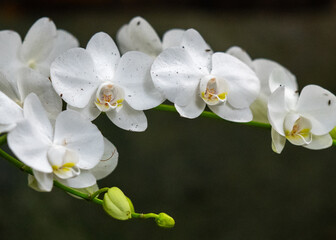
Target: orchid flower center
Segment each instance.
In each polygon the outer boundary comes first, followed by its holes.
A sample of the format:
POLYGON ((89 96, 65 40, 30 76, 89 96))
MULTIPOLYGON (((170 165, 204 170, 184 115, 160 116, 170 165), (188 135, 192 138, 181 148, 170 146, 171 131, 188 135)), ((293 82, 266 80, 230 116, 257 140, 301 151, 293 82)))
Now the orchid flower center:
POLYGON ((36 61, 33 59, 32 59, 28 61, 28 67, 32 69, 36 69, 37 65, 36 67, 36 61))
POLYGON ((209 105, 216 105, 227 101, 227 93, 228 87, 225 80, 214 77, 214 76, 209 75, 204 77, 203 77, 200 84, 200 93, 203 100, 209 105))
POLYGON ((96 95, 96 99, 95 103, 97 107, 99 110, 104 112, 109 111, 115 109, 118 111, 121 109, 123 100, 124 100, 124 93, 123 89, 109 82, 101 84, 97 91, 96 95))
POLYGON ((292 144, 297 145, 303 145, 311 143, 312 139, 312 135, 311 131, 310 131, 312 127, 311 123, 308 119, 301 117, 303 116, 298 116, 295 114, 288 114, 290 115, 285 118, 285 135, 286 137, 292 144))
POLYGON ((66 148, 66 147, 58 145, 54 145, 49 149, 47 154, 49 163, 51 164, 53 171, 54 174, 58 177, 62 179, 66 179, 74 177, 79 175, 80 174, 80 170, 76 165, 79 161, 79 159, 78 154, 74 151, 66 148))

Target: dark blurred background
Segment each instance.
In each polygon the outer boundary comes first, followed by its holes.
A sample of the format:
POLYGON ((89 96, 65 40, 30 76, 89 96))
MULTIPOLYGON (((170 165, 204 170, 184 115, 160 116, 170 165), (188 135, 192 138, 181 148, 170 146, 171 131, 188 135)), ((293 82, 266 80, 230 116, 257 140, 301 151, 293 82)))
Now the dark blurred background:
MULTIPOLYGON (((187 240, 209 239, 246 240, 295 240, 300 239, 329 240, 336 239, 336 147, 318 151, 313 151, 287 144, 281 156, 271 151, 270 131, 217 120, 201 118, 193 120, 182 119, 176 114, 152 110, 146 112, 149 124, 148 130, 143 133, 132 133, 118 129, 104 115, 95 121, 103 132, 117 147, 120 155, 119 164, 114 173, 100 182, 100 186, 118 186, 132 199, 138 212, 167 212, 176 219, 176 228, 168 230, 158 228, 150 220, 119 222, 107 216, 98 205, 74 199, 56 188, 50 193, 38 193, 27 187, 27 176, 1 158, 0 165, 0 239, 64 239, 107 239, 130 240, 136 239, 187 240)), ((84 47, 92 35, 99 31, 107 32, 114 38, 118 29, 133 17, 139 15, 147 19, 160 35, 172 28, 196 28, 215 51, 224 51, 235 44, 242 47, 254 58, 266 58, 274 60, 285 66, 297 76, 300 88, 315 83, 336 93, 336 0, 288 0, 284 1, 266 0, 199 1, 183 0, 163 1, 125 0, 112 1, 104 0, 61 0, 37 1, 1 0, 0 5, 0 29, 13 29, 24 37, 30 26, 39 18, 45 16, 52 18, 58 27, 73 33, 84 47)))

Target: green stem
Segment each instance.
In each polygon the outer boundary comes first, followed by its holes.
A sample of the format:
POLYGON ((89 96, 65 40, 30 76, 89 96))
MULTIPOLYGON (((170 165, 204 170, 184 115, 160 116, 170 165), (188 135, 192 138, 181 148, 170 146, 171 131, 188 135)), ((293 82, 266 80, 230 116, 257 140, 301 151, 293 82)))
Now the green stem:
MULTIPOLYGON (((270 129, 271 127, 271 125, 267 123, 263 123, 254 121, 252 121, 245 123, 241 123, 233 122, 231 123, 241 124, 251 126, 260 127, 270 129)), ((158 110, 172 112, 177 112, 176 108, 172 105, 162 104, 153 109, 158 110)), ((227 120, 221 118, 215 114, 209 111, 203 111, 201 115, 199 116, 210 118, 222 120, 227 121, 227 120)), ((333 139, 333 145, 336 146, 336 139, 333 139)))
MULTIPOLYGON (((92 194, 91 194, 90 198, 91 196, 91 200, 93 200, 97 197, 100 196, 98 195, 104 192, 106 192, 110 189, 107 187, 103 188, 102 188, 92 194)), ((96 198, 99 200, 101 199, 96 198)))
POLYGON ((154 218, 154 219, 158 218, 158 215, 154 213, 149 213, 145 214, 141 213, 131 213, 132 218, 138 218, 143 219, 154 218))

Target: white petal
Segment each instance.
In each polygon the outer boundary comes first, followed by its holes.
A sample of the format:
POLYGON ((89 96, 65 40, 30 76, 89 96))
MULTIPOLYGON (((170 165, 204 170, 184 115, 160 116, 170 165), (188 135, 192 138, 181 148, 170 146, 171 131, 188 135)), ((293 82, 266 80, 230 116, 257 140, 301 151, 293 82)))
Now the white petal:
POLYGON ((215 114, 224 119, 235 122, 248 122, 252 120, 252 113, 250 109, 248 108, 237 109, 229 105, 231 104, 227 103, 228 102, 216 105, 211 105, 213 106, 208 105, 208 106, 215 114))
POLYGON ((270 122, 270 123, 274 129, 276 131, 283 136, 285 136, 284 129, 283 124, 284 126, 284 121, 288 111, 285 100, 285 87, 280 87, 269 97, 268 106, 268 118, 270 122))
POLYGON ((87 105, 83 108, 77 108, 70 105, 67 105, 67 109, 73 110, 79 112, 82 116, 90 121, 92 121, 98 117, 100 115, 101 111, 96 107, 95 103, 96 95, 93 95, 91 99, 87 105))
POLYGON ((14 68, 18 65, 20 65, 19 61, 19 53, 21 45, 22 44, 20 35, 14 31, 4 30, 5 31, 0 31, 0 67, 2 71, 6 72, 7 75, 8 73, 8 78, 12 80, 13 81, 10 82, 15 83, 15 76, 13 76, 15 72, 15 69, 13 72, 13 68, 14 68))
POLYGON ((17 124, 15 123, 11 124, 0 124, 0 134, 11 131, 11 130, 15 128, 17 124))
POLYGON ((297 111, 303 116, 307 118, 311 121, 312 125, 311 132, 315 135, 323 135, 331 131, 336 125, 336 97, 332 93, 327 90, 315 85, 308 85, 302 89, 297 105, 297 111))
POLYGON ((163 35, 162 46, 163 50, 168 48, 171 47, 176 47, 181 45, 183 35, 185 32, 185 30, 179 29, 172 29, 168 31, 163 35))
POLYGON ((90 40, 87 45, 86 50, 91 56, 95 65, 96 72, 101 80, 106 81, 113 79, 118 62, 120 58, 120 54, 118 49, 116 45, 112 39, 109 35, 103 32, 99 32, 94 35, 90 40))
POLYGON ((212 75, 224 78, 227 82, 229 86, 228 101, 233 107, 238 108, 245 108, 250 106, 252 102, 256 99, 259 93, 260 89, 260 84, 259 80, 254 72, 245 64, 236 58, 228 54, 224 53, 215 53, 212 57, 212 64, 213 68, 211 73, 212 75))
POLYGON ((272 128, 271 132, 272 142, 272 150, 277 153, 280 154, 282 151, 284 147, 286 142, 286 138, 285 137, 281 135, 276 131, 272 128))
POLYGON ((10 79, 9 79, 2 73, 4 72, 0 72, 0 91, 2 92, 15 102, 19 103, 21 100, 19 96, 20 95, 18 91, 16 82, 11 84, 10 79))
POLYGON ((36 190, 38 189, 41 191, 45 192, 49 192, 52 190, 53 184, 53 174, 51 173, 47 173, 41 172, 34 170, 33 171, 34 177, 37 182, 36 188, 30 185, 34 183, 32 181, 31 184, 29 184, 32 188, 36 190))
POLYGON ((55 24, 51 20, 47 18, 41 18, 33 24, 33 25, 29 30, 23 42, 21 50, 21 56, 27 63, 32 60, 37 62, 46 59, 52 51, 54 44, 55 39, 56 40, 57 36, 57 32, 55 24))
POLYGON ((151 69, 151 74, 154 84, 158 90, 162 92, 168 100, 175 103, 180 106, 184 106, 188 104, 191 100, 195 91, 198 86, 201 79, 204 75, 197 67, 193 61, 193 60, 186 50, 181 48, 168 48, 159 55, 154 62, 151 69))
POLYGON ((103 154, 104 150, 104 146, 103 137, 97 127, 88 120, 82 117, 78 112, 70 110, 66 110, 59 114, 56 120, 55 129, 54 144, 61 145, 65 146, 65 147, 78 153, 79 157, 79 162, 77 166, 82 169, 90 169, 97 165, 101 158, 103 154))
POLYGON ((123 55, 119 63, 115 77, 114 81, 119 85, 122 86, 125 92, 125 99, 131 107, 137 110, 145 110, 153 108, 159 105, 165 100, 162 94, 156 89, 154 85, 150 74, 150 70, 153 60, 152 58, 145 54, 140 52, 131 51, 123 55))
POLYGON ((74 188, 86 188, 96 184, 96 180, 92 173, 91 173, 88 171, 83 170, 79 175, 73 178, 65 179, 57 179, 59 182, 67 186, 74 188))
POLYGON ((251 105, 250 108, 253 114, 253 121, 255 121, 265 123, 269 123, 267 112, 267 101, 268 99, 263 98, 259 96, 251 105))
POLYGON ((254 69, 253 65, 252 60, 249 55, 248 55, 246 51, 245 51, 241 48, 237 46, 234 46, 230 48, 226 51, 226 53, 231 55, 237 58, 241 61, 243 62, 247 65, 252 69, 254 69))
POLYGON ((32 93, 25 98, 23 110, 24 112, 24 118, 28 120, 31 124, 33 124, 35 128, 49 139, 49 142, 52 138, 53 134, 53 128, 48 118, 47 114, 40 101, 36 94, 32 93))
POLYGON ((312 140, 310 144, 303 146, 309 149, 315 150, 324 149, 332 146, 333 140, 330 135, 331 134, 327 134, 323 135, 319 135, 321 136, 313 135, 312 136, 312 140))
POLYGON ((47 152, 51 142, 49 138, 35 127, 28 121, 23 121, 17 124, 16 128, 9 133, 7 138, 9 147, 14 154, 18 157, 18 159, 31 168, 41 172, 48 173, 52 173, 52 168, 49 163, 47 157, 47 152))
POLYGON ((204 40, 202 37, 196 30, 192 29, 188 29, 183 35, 181 43, 181 47, 186 50, 193 60, 197 68, 205 74, 208 74, 211 69, 211 57, 213 53, 213 52, 209 46, 204 40))
POLYGON ((102 158, 98 164, 92 169, 91 168, 91 173, 95 176, 96 180, 99 180, 104 178, 110 174, 116 167, 118 162, 118 155, 119 155, 116 148, 108 139, 104 138, 104 154, 102 158))
POLYGON ((285 68, 276 62, 266 59, 255 59, 253 62, 253 66, 256 73, 261 83, 261 92, 268 96, 271 94, 269 87, 269 78, 274 69, 278 69, 279 68, 284 70, 287 74, 292 82, 296 82, 296 77, 285 68))
POLYGON ((69 49, 74 48, 79 46, 79 43, 77 39, 71 34, 66 31, 62 30, 57 30, 57 34, 56 38, 54 42, 53 48, 51 52, 48 56, 44 61, 37 64, 37 70, 41 72, 42 74, 46 76, 50 76, 50 66, 51 64, 55 59, 57 57, 61 54, 69 49))
POLYGON ((132 108, 125 102, 122 107, 119 111, 113 110, 106 112, 107 115, 110 120, 117 126, 125 130, 140 132, 144 131, 147 127, 147 119, 143 111, 135 110, 132 108))
POLYGON ((162 50, 161 42, 157 34, 150 24, 146 20, 141 17, 134 17, 128 25, 124 26, 118 31, 117 36, 117 40, 122 52, 131 51, 133 50, 140 51, 152 56, 157 56, 162 50))
POLYGON ((51 76, 52 84, 56 92, 69 104, 75 107, 82 108, 86 106, 90 100, 93 94, 95 94, 98 87, 102 82, 98 77, 94 69, 94 63, 90 55, 86 50, 79 48, 74 48, 69 50, 61 55, 52 63, 50 71, 51 71, 51 76))
POLYGON ((179 116, 185 117, 191 119, 197 118, 200 114, 204 111, 206 104, 199 95, 198 91, 195 91, 195 92, 194 96, 190 102, 190 103, 185 106, 179 106, 175 104, 175 107, 178 112, 181 115, 179 116))
POLYGON ((32 92, 36 94, 39 98, 45 110, 47 111, 49 119, 55 120, 57 116, 62 110, 62 101, 61 99, 54 90, 50 81, 48 78, 29 68, 25 68, 20 71, 20 75, 18 81, 18 88, 21 96, 22 102, 26 96, 32 92))
POLYGON ((298 91, 298 86, 295 78, 287 71, 283 68, 275 68, 271 73, 269 79, 269 87, 272 93, 273 92, 280 86, 285 86, 287 91, 287 89, 294 93, 298 91))
POLYGON ((0 91, 0 124, 12 124, 17 122, 23 119, 23 112, 22 108, 6 95, 0 91))

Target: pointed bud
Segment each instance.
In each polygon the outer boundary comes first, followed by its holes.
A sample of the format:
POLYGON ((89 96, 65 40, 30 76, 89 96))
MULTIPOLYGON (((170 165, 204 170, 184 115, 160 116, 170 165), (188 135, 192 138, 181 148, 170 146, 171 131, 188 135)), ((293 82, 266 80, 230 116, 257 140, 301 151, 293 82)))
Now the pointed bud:
POLYGON ((170 228, 174 227, 175 223, 174 219, 165 213, 160 213, 156 219, 155 220, 158 226, 165 228, 170 228))
POLYGON ((119 220, 127 220, 131 218, 131 213, 133 208, 133 204, 131 208, 130 201, 128 199, 120 189, 116 187, 112 187, 105 193, 103 201, 103 207, 106 212, 111 216, 119 220))

